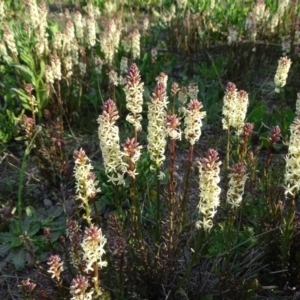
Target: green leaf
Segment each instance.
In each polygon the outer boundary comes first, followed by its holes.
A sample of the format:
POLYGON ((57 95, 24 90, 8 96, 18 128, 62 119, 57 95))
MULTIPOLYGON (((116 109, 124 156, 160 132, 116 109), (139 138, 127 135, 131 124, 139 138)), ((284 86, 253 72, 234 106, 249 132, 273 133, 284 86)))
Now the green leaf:
POLYGON ((26 214, 28 217, 33 217, 31 218, 36 219, 37 214, 35 209, 33 208, 35 207, 29 206, 28 206, 25 208, 26 214))
POLYGON ((26 252, 24 248, 22 247, 20 247, 20 248, 12 253, 12 261, 15 267, 18 271, 23 269, 25 265, 26 256, 26 252))
POLYGON ((3 232, 5 233, 0 233, 0 242, 4 244, 9 243, 10 243, 15 236, 10 232, 3 232))
POLYGON ((19 69, 23 78, 25 79, 26 83, 31 83, 35 88, 36 86, 36 84, 35 77, 32 71, 27 66, 21 65, 15 64, 17 65, 12 65, 16 68, 19 69))
POLYGON ((189 300, 189 299, 186 292, 185 291, 181 286, 175 293, 175 295, 178 294, 182 295, 182 297, 183 295, 185 299, 189 300))
POLYGON ((247 118, 247 122, 252 123, 254 123, 257 127, 257 125, 260 126, 262 122, 267 120, 269 116, 268 113, 266 105, 263 101, 261 101, 255 106, 249 114, 247 118))
POLYGON ((41 226, 39 222, 30 222, 27 229, 27 234, 31 237, 37 234, 41 228, 41 226))
POLYGON ((23 243, 20 239, 20 238, 16 236, 15 235, 12 239, 10 244, 11 248, 15 248, 19 247, 23 245, 23 243))
POLYGON ((0 246, 0 257, 3 257, 10 251, 11 247, 9 244, 3 244, 1 245, 0 246))
POLYGON ((20 54, 20 56, 21 60, 25 62, 30 68, 31 70, 35 70, 35 65, 33 57, 27 52, 26 54, 23 50, 20 54))
POLYGON ((30 103, 30 99, 28 95, 24 90, 15 88, 12 88, 11 91, 12 93, 13 91, 14 95, 19 97, 21 101, 23 108, 27 110, 32 110, 30 103))

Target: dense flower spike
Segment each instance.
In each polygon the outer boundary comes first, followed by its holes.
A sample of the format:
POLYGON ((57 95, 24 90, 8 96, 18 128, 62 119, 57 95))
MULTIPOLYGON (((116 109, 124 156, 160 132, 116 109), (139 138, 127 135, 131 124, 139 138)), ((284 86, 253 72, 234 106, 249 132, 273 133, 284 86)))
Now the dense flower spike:
POLYGON ((135 29, 132 34, 132 56, 134 60, 139 59, 140 57, 140 34, 138 30, 139 29, 135 29))
POLYGON ((119 185, 124 184, 124 175, 127 171, 127 166, 122 160, 122 154, 120 149, 119 132, 119 128, 114 124, 119 117, 116 105, 110 98, 104 103, 103 108, 103 113, 99 117, 97 121, 99 122, 98 134, 100 142, 100 146, 102 153, 106 175, 109 177, 109 181, 119 185))
POLYGON ((275 92, 279 93, 281 88, 285 86, 288 74, 291 64, 291 60, 285 56, 286 57, 281 57, 279 61, 278 62, 278 66, 274 79, 275 84, 276 88, 275 87, 275 92))
MULTIPOLYGON (((87 207, 89 198, 94 198, 99 191, 100 193, 100 188, 97 188, 98 181, 95 180, 95 174, 91 172, 93 167, 90 163, 90 159, 86 156, 85 152, 82 148, 78 151, 75 151, 74 154, 75 165, 74 170, 74 175, 76 182, 76 199, 81 201, 80 207, 87 207)), ((85 218, 89 218, 88 214, 85 218)))
POLYGON ((249 101, 248 100, 248 94, 242 90, 238 92, 234 83, 229 82, 226 89, 225 95, 223 101, 224 101, 222 114, 224 116, 222 120, 223 125, 223 129, 228 129, 232 127, 238 132, 236 133, 241 133, 244 125, 244 120, 246 116, 247 109, 249 101))
POLYGON ((238 207, 240 206, 244 192, 245 183, 247 178, 246 171, 246 167, 241 163, 239 163, 234 165, 230 168, 231 172, 229 175, 230 180, 229 183, 229 188, 227 192, 227 203, 229 203, 233 208, 238 207))
POLYGON ((55 278, 55 280, 59 282, 61 280, 60 276, 62 271, 64 270, 63 267, 63 262, 61 262, 61 258, 57 255, 53 255, 51 256, 50 256, 47 263, 50 267, 49 268, 48 273, 52 274, 51 277, 51 278, 55 278))
POLYGON ((73 278, 70 288, 70 292, 73 297, 72 296, 71 300, 91 300, 92 298, 93 290, 89 292, 87 290, 89 286, 88 279, 84 276, 77 276, 74 280, 73 278))
POLYGON ((127 84, 124 89, 126 96, 126 103, 127 101, 126 108, 131 112, 127 115, 126 120, 133 125, 136 131, 141 131, 142 127, 141 125, 142 115, 141 116, 143 101, 143 82, 141 82, 141 77, 138 68, 136 64, 132 64, 130 68, 129 73, 127 77, 127 84))
POLYGON ((220 181, 219 172, 220 174, 220 167, 221 163, 219 159, 217 151, 209 149, 206 154, 204 158, 200 158, 198 163, 199 165, 199 178, 200 200, 198 206, 197 205, 201 219, 196 222, 196 228, 203 228, 208 231, 212 228, 213 224, 213 218, 216 212, 216 208, 218 207, 220 202, 219 197, 221 190, 218 185, 220 181))
POLYGON ((299 159, 300 159, 300 116, 297 116, 294 120, 290 127, 290 131, 291 133, 289 143, 288 153, 285 159, 286 161, 286 172, 285 174, 286 194, 296 195, 294 194, 299 191, 300 187, 299 159))
POLYGON ((272 145, 276 143, 280 140, 280 137, 281 131, 279 126, 276 126, 272 128, 270 135, 268 139, 272 145))
POLYGON ((129 176, 135 178, 136 174, 137 175, 139 174, 135 172, 135 169, 133 165, 135 165, 139 158, 140 158, 142 146, 138 145, 140 144, 135 141, 135 138, 129 139, 131 138, 127 138, 125 143, 123 144, 122 145, 124 150, 123 153, 124 158, 128 158, 130 164, 133 164, 130 169, 130 171, 128 168, 127 174, 128 172, 129 176))
POLYGON ((156 168, 161 166, 165 159, 166 135, 166 126, 165 124, 167 103, 166 89, 164 83, 158 83, 155 88, 153 95, 152 93, 151 101, 148 105, 148 150, 150 153, 150 158, 154 163, 156 168))
POLYGON ((182 133, 180 128, 178 128, 180 124, 180 118, 179 118, 175 115, 170 115, 172 116, 167 116, 166 121, 166 131, 168 135, 171 139, 177 139, 181 140, 181 137, 182 133))
POLYGON ((3 39, 5 42, 7 46, 7 47, 13 55, 17 57, 18 56, 18 52, 15 41, 13 32, 9 29, 8 25, 4 24, 4 30, 3 39))
POLYGON ((93 264, 96 263, 100 269, 101 268, 107 266, 107 262, 103 260, 103 254, 105 253, 104 246, 105 245, 107 240, 106 239, 102 233, 102 232, 101 228, 96 227, 98 226, 91 225, 90 227, 85 229, 85 233, 81 245, 83 252, 83 258, 86 262, 85 272, 93 271, 93 264))
POLYGON ((187 110, 185 107, 183 110, 185 117, 184 121, 185 125, 184 133, 186 138, 189 142, 190 144, 194 145, 199 139, 201 135, 202 119, 206 116, 206 112, 199 111, 203 108, 203 104, 196 99, 194 99, 189 102, 187 110))
POLYGON ((198 94, 199 90, 197 84, 193 83, 190 83, 188 87, 188 95, 190 99, 196 99, 198 98, 198 94))

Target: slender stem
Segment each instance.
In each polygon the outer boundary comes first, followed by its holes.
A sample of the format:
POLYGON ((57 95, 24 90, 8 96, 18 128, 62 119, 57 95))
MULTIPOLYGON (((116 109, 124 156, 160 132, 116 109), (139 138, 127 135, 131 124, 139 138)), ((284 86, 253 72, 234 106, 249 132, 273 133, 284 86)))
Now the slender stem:
POLYGON ((17 205, 18 217, 19 227, 20 235, 23 231, 22 212, 22 197, 23 185, 25 173, 25 171, 27 163, 27 159, 29 155, 33 145, 34 141, 36 137, 39 132, 39 130, 37 130, 34 135, 32 139, 29 142, 25 150, 24 155, 22 161, 21 167, 19 180, 18 195, 18 200, 17 205))
POLYGON ((228 176, 229 159, 230 155, 230 126, 227 130, 227 134, 226 151, 225 168, 224 172, 225 184, 225 192, 227 192, 228 176))
POLYGON ((156 169, 156 205, 156 242, 158 243, 160 239, 160 175, 160 169, 158 166, 156 169))
POLYGON ((174 212, 175 192, 175 183, 174 179, 175 165, 175 141, 176 140, 172 139, 170 145, 170 167, 169 171, 170 175, 169 180, 169 212, 170 218, 169 222, 170 226, 169 239, 169 252, 173 251, 172 250, 173 241, 174 227, 174 212))
POLYGON ((99 271, 97 262, 96 261, 93 265, 94 271, 94 279, 93 277, 94 284, 94 288, 96 292, 97 295, 99 292, 99 282, 100 284, 99 275, 99 271))
POLYGON ((283 228, 282 233, 283 237, 282 244, 282 266, 284 269, 288 267, 288 261, 290 252, 290 248, 291 242, 293 238, 293 222, 295 214, 295 197, 294 195, 289 204, 286 217, 283 220, 283 228))

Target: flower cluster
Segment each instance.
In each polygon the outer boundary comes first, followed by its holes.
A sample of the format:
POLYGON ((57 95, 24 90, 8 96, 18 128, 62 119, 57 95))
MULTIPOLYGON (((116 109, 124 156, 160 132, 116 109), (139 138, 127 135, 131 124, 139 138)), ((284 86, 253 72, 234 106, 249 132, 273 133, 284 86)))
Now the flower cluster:
POLYGON ((82 40, 84 36, 84 32, 85 26, 86 24, 84 23, 85 19, 82 18, 82 14, 78 11, 77 10, 74 16, 75 31, 77 39, 82 40))
POLYGON ((142 127, 141 125, 142 115, 141 116, 143 101, 143 82, 141 82, 141 77, 138 68, 136 64, 132 64, 130 68, 129 73, 127 77, 127 84, 124 89, 126 96, 126 103, 127 101, 126 108, 131 112, 127 115, 126 120, 133 125, 136 131, 141 131, 142 127))
POLYGON ((220 181, 220 175, 219 177, 221 163, 219 159, 217 151, 209 149, 204 157, 199 159, 199 178, 200 200, 198 206, 199 213, 203 220, 199 220, 195 223, 197 228, 204 228, 204 230, 210 230, 213 225, 213 218, 216 213, 216 209, 219 205, 219 197, 221 190, 218 185, 220 181))
POLYGON ((276 88, 275 87, 275 92, 279 93, 281 88, 285 86, 288 74, 291 64, 291 60, 285 56, 286 57, 281 57, 279 61, 278 62, 278 66, 274 79, 275 84, 276 88))
POLYGON ((197 84, 193 83, 190 83, 188 87, 188 95, 190 99, 196 99, 198 98, 198 94, 199 90, 197 84))
POLYGON ((91 172, 93 168, 88 157, 86 156, 85 152, 82 148, 78 151, 75 151, 74 156, 75 163, 74 172, 74 176, 76 180, 76 199, 80 200, 82 208, 87 205, 89 198, 94 198, 99 191, 100 193, 100 188, 96 188, 98 181, 95 180, 95 174, 91 172))
POLYGON ((102 232, 101 228, 96 227, 98 226, 91 225, 90 227, 85 229, 85 232, 81 245, 83 252, 83 258, 86 262, 85 272, 93 271, 94 269, 92 265, 97 264, 99 268, 101 268, 107 266, 107 262, 103 260, 103 254, 105 253, 104 246, 105 245, 107 240, 106 239, 102 232))
POLYGON ((143 148, 135 141, 135 137, 131 139, 127 138, 125 143, 123 144, 122 145, 124 150, 123 154, 124 158, 128 158, 129 162, 129 168, 127 172, 131 178, 132 176, 134 179, 136 175, 138 175, 139 174, 135 172, 135 165, 139 158, 140 158, 141 152, 139 151, 143 148))
POLYGON ((89 286, 88 279, 84 276, 77 276, 77 277, 73 279, 70 288, 70 292, 73 297, 72 296, 71 300, 92 300, 93 290, 88 292, 87 290, 89 286))
POLYGON ((176 115, 172 115, 170 116, 168 115, 166 119, 166 132, 169 137, 173 140, 179 139, 180 141, 182 133, 180 128, 178 128, 180 124, 180 117, 179 119, 176 115))
POLYGON ((87 26, 87 41, 90 48, 94 46, 95 46, 96 42, 96 22, 94 18, 95 17, 89 16, 86 22, 87 26))
POLYGON ((131 38, 132 46, 131 44, 132 50, 132 56, 134 60, 140 58, 140 34, 138 30, 139 29, 135 29, 132 34, 132 40, 131 38))
POLYGON ((61 72, 61 62, 58 56, 56 55, 52 55, 51 58, 51 65, 53 76, 54 79, 61 80, 62 75, 61 72))
POLYGON ((184 133, 186 138, 192 146, 193 145, 194 145, 196 141, 198 141, 201 135, 202 119, 206 116, 206 112, 199 111, 203 108, 203 104, 196 99, 194 99, 190 101, 190 102, 187 109, 183 107, 183 110, 185 117, 184 121, 185 125, 184 133))
POLYGON ((59 282, 61 278, 60 277, 61 274, 64 269, 63 268, 63 262, 61 262, 61 258, 57 255, 53 255, 51 256, 50 256, 47 263, 50 267, 49 268, 48 273, 52 274, 51 277, 51 278, 55 278, 56 281, 59 282))
POLYGON ((5 23, 4 26, 4 30, 3 39, 5 42, 7 46, 7 47, 14 56, 18 56, 18 52, 15 41, 14 35, 13 33, 5 23))
POLYGON ((156 168, 161 166, 165 159, 166 135, 166 127, 165 123, 167 103, 166 88, 163 83, 158 83, 156 86, 151 98, 151 103, 148 104, 148 137, 147 135, 148 143, 148 150, 150 153, 150 158, 154 163, 156 168))
POLYGON ((162 71, 156 78, 157 83, 163 83, 165 87, 166 89, 167 87, 168 77, 169 76, 164 73, 162 71))
POLYGON ((115 124, 119 117, 116 105, 110 98, 104 103, 103 108, 103 113, 99 117, 97 121, 99 122, 98 134, 100 142, 100 146, 102 153, 106 175, 109 177, 109 181, 113 182, 115 184, 124 184, 124 175, 127 171, 127 165, 123 162, 122 158, 122 154, 120 149, 119 134, 119 128, 115 124))
POLYGON ((245 184, 247 178, 246 171, 246 167, 241 163, 239 163, 234 165, 230 168, 231 172, 229 175, 230 180, 229 181, 229 187, 227 193, 227 203, 229 203, 233 208, 238 207, 239 207, 243 197, 245 184))
POLYGON ((247 92, 243 91, 244 90, 238 91, 234 83, 229 82, 226 89, 225 95, 223 101, 224 101, 222 114, 224 116, 222 120, 223 125, 223 129, 228 129, 232 127, 238 132, 236 133, 241 133, 244 125, 244 119, 245 119, 249 101, 247 92))
POLYGON ((300 116, 297 116, 294 120, 290 127, 291 136, 290 137, 289 144, 288 153, 285 159, 286 161, 286 169, 285 178, 286 190, 286 194, 294 195, 295 193, 299 191, 300 187, 300 175, 299 171, 300 157, 300 116))
POLYGON ((117 51, 120 39, 121 31, 122 26, 120 17, 114 20, 110 20, 107 24, 106 23, 105 30, 102 35, 100 40, 101 48, 104 54, 105 60, 105 62, 111 65, 113 60, 114 54, 117 51))

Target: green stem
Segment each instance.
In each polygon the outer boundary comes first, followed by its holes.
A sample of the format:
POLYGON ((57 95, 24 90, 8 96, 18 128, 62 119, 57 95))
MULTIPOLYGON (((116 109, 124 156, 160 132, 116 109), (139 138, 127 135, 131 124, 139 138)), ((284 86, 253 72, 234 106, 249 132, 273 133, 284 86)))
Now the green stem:
POLYGON ((23 185, 25 173, 25 171, 27 163, 27 159, 29 155, 33 145, 34 141, 36 137, 39 132, 39 130, 37 130, 34 135, 32 139, 29 142, 25 150, 24 155, 22 161, 21 167, 19 180, 18 195, 17 207, 18 215, 19 229, 20 235, 23 231, 22 212, 22 197, 23 185))
POLYGON ((160 169, 158 166, 156 169, 156 235, 155 233, 156 242, 158 243, 160 239, 160 176, 159 178, 160 173, 160 169))
POLYGON ((227 130, 227 135, 226 133, 227 137, 226 146, 226 151, 225 168, 224 172, 225 182, 225 192, 227 192, 228 176, 229 159, 230 155, 230 126, 227 130))

